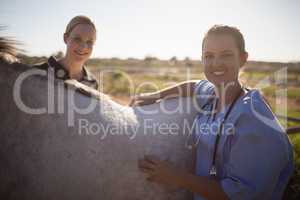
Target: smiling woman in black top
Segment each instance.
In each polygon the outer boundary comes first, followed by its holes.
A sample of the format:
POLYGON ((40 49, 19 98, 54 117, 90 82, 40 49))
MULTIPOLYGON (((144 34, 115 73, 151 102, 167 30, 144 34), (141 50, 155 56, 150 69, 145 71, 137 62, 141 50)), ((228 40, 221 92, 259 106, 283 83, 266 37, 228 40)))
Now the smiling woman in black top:
POLYGON ((95 89, 97 89, 98 85, 97 81, 93 75, 89 72, 85 66, 85 62, 89 59, 92 53, 93 47, 96 40, 96 29, 94 24, 88 17, 84 16, 75 16, 69 23, 66 28, 64 35, 64 41, 66 45, 66 52, 64 57, 59 60, 52 56, 48 60, 47 62, 37 66, 38 68, 43 69, 47 69, 50 67, 54 69, 55 75, 56 78, 64 80, 70 79, 74 79, 82 83, 95 89))

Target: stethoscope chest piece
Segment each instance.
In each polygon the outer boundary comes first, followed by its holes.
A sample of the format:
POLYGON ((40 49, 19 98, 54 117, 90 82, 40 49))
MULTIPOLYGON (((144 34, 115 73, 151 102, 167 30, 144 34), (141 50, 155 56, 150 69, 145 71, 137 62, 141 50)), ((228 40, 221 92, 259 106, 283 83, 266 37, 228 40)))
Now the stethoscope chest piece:
POLYGON ((209 175, 212 176, 217 176, 217 171, 215 165, 212 165, 211 170, 210 168, 209 175))

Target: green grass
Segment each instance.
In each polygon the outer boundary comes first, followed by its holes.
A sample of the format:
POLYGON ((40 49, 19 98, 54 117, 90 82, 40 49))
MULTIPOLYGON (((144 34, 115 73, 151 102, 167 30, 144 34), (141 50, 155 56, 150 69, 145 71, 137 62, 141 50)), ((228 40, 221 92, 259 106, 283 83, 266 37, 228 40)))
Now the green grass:
MULTIPOLYGON (((262 90, 264 94, 264 95, 268 97, 268 96, 275 97, 276 95, 276 91, 277 93, 280 89, 282 93, 283 91, 283 90, 274 85, 267 87, 262 89, 262 90)), ((287 98, 290 99, 295 99, 300 98, 300 88, 293 87, 289 87, 286 92, 287 92, 287 98)))

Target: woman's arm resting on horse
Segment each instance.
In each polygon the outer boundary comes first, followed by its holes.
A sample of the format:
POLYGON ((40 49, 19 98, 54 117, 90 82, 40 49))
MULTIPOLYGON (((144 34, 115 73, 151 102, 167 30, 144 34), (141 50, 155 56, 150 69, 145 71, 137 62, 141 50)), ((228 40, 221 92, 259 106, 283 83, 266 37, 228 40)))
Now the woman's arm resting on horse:
POLYGON ((154 103, 159 100, 164 99, 169 99, 179 97, 188 97, 193 96, 195 85, 198 82, 194 80, 190 80, 190 81, 181 82, 181 83, 175 85, 161 90, 156 92, 143 94, 133 97, 130 103, 130 106, 139 106, 146 105, 154 103))

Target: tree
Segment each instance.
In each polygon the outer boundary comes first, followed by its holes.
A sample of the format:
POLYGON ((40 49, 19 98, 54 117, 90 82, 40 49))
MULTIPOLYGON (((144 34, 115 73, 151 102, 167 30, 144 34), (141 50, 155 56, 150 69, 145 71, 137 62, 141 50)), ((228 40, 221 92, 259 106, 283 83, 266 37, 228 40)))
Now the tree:
POLYGON ((176 65, 178 61, 176 56, 173 56, 169 61, 170 64, 172 65, 176 65))

